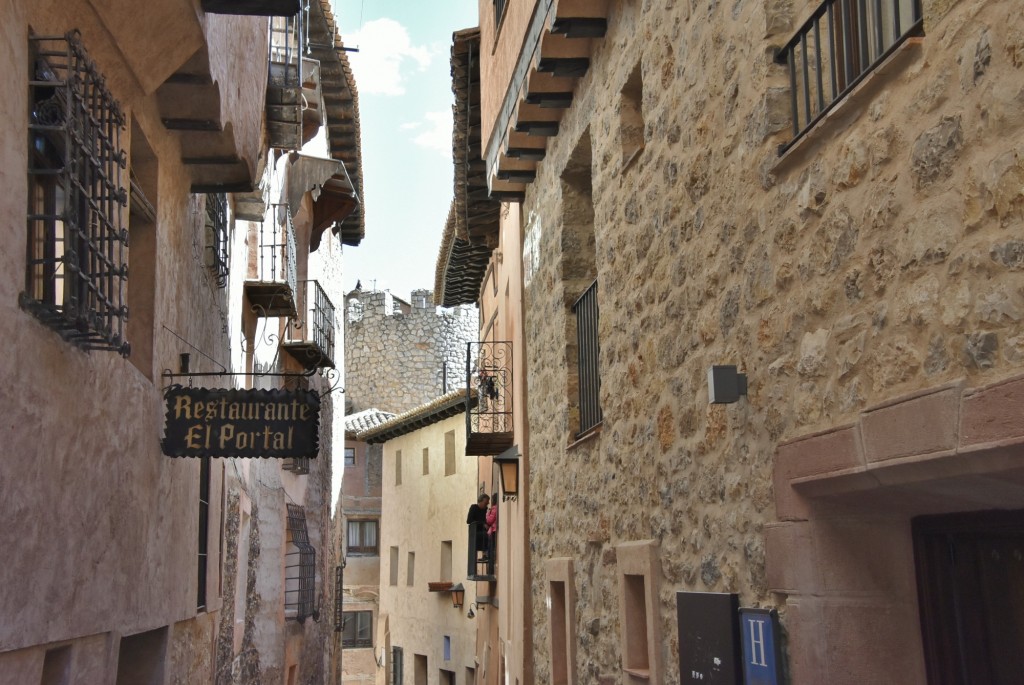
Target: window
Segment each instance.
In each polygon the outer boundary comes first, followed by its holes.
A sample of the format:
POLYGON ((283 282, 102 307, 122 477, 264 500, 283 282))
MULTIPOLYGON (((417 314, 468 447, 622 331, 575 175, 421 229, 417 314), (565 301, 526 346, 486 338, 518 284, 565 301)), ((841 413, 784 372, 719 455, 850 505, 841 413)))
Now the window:
POLYGON ((215 278, 216 285, 221 288, 226 286, 229 273, 229 250, 230 242, 227 199, 224 193, 205 195, 206 213, 206 224, 208 259, 208 265, 215 278))
MULTIPOLYGON (((447 635, 443 635, 443 658, 446 662, 451 660, 451 637, 447 635)), ((441 672, 442 678, 442 682, 445 682, 444 677, 443 677, 446 672, 442 670, 441 672)), ((451 675, 454 680, 454 672, 451 675)))
POLYGON ((398 569, 399 557, 399 548, 395 546, 390 547, 389 563, 389 584, 392 586, 398 586, 398 577, 399 573, 398 569))
POLYGON ((826 114, 867 75, 910 37, 923 35, 923 18, 920 0, 825 0, 776 56, 777 61, 788 66, 790 80, 793 139, 780 149, 780 153, 787 149, 826 114))
POLYGON ((629 165, 644 147, 645 124, 642 110, 643 84, 641 65, 637 64, 629 77, 620 94, 620 141, 622 154, 621 158, 623 167, 629 165))
POLYGON ((390 685, 403 685, 404 681, 404 655, 402 647, 392 646, 391 673, 390 685))
POLYGON ((552 685, 576 685, 575 658, 576 656, 574 570, 573 560, 569 558, 550 559, 546 564, 548 587, 549 648, 551 673, 550 680, 552 685))
POLYGON ((429 475, 429 448, 423 448, 422 453, 422 475, 429 475))
POLYGON ((360 555, 374 556, 378 554, 378 520, 349 520, 347 524, 347 550, 349 555, 360 555))
POLYGON ((136 685, 140 683, 155 683, 164 682, 168 643, 168 627, 163 627, 150 631, 121 637, 119 644, 116 685, 136 685))
POLYGON ((657 571, 660 567, 657 554, 657 547, 653 541, 646 540, 621 544, 617 546, 620 622, 620 650, 622 657, 623 681, 624 685, 661 682, 661 665, 659 659, 661 648, 660 623, 655 609, 656 599, 659 595, 657 571))
POLYGON ((372 611, 354 611, 352 612, 344 612, 342 631, 342 645, 346 648, 372 648, 372 611))
POLYGON ((569 427, 577 440, 601 424, 598 329, 598 308, 596 272, 596 251, 592 178, 592 144, 589 130, 582 135, 561 176, 562 208, 561 258, 566 309, 566 398, 569 411, 569 427))
POLYGON ((579 404, 579 437, 598 425, 602 419, 599 397, 600 386, 598 325, 599 313, 597 296, 598 285, 596 279, 587 290, 581 295, 571 309, 576 319, 579 404))
POLYGON ((414 685, 427 685, 428 681, 428 656, 420 654, 414 654, 414 685))
POLYGON ((415 552, 408 552, 407 559, 407 586, 414 586, 415 570, 415 552))
POLYGON ((396 451, 395 468, 395 485, 399 487, 402 483, 402 454, 401 450, 396 451))
POLYGON ((455 475, 456 471, 456 460, 455 435, 455 431, 447 431, 444 436, 445 442, 445 476, 455 475))
POLYGON ((125 333, 128 310, 126 299, 128 233, 123 225, 128 198, 123 169, 127 161, 120 137, 127 121, 85 51, 77 31, 60 38, 30 36, 29 131, 26 281, 20 304, 70 342, 86 350, 114 350, 127 357, 130 352, 125 333))
POLYGON ((442 541, 441 546, 441 554, 440 581, 452 581, 452 575, 453 551, 452 541, 442 541))
POLYGON ((208 533, 209 525, 211 462, 210 457, 202 457, 200 461, 198 544, 198 561, 197 606, 199 610, 205 610, 207 602, 208 533))
POLYGON ((313 613, 315 589, 315 550, 309 542, 304 511, 299 505, 287 504, 287 551, 285 557, 285 613, 287 618, 293 618, 301 622, 313 613))
POLYGON ((297 475, 309 475, 311 462, 309 457, 292 457, 283 460, 281 467, 283 470, 291 472, 297 475))
MULTIPOLYGON (((455 685, 456 682, 455 677, 455 672, 443 669, 439 669, 439 681, 440 685, 455 685)), ((445 637, 447 642, 445 643, 449 645, 449 652, 446 652, 445 660, 450 660, 450 638, 445 637)))
POLYGON ((71 677, 72 649, 69 644, 64 646, 48 649, 44 655, 43 670, 40 685, 68 685, 71 677))
POLYGON ((497 27, 500 26, 503 17, 508 4, 508 0, 493 0, 495 25, 497 34, 497 27))
POLYGON ((344 450, 344 467, 352 467, 356 465, 355 448, 350 448, 346 447, 344 450))

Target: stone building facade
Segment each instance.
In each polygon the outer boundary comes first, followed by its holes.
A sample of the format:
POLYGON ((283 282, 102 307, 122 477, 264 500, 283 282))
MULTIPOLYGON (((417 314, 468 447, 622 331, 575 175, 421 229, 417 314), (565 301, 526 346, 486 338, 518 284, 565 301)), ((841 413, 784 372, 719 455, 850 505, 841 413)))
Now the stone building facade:
POLYGON ((5 271, 0 283, 7 359, 0 367, 6 453, 0 464, 0 509, 8 522, 2 535, 12 560, 0 574, 0 684, 327 682, 334 625, 330 619, 335 557, 330 546, 331 452, 344 407, 332 401, 328 340, 340 339, 343 329, 329 320, 327 299, 307 296, 296 279, 319 281, 341 303, 341 250, 360 241, 358 102, 328 1, 285 2, 247 2, 242 16, 236 3, 160 1, 133 15, 99 2, 6 2, 0 13, 8 58, 0 142, 5 182, 5 271), (321 395, 320 451, 309 465, 299 459, 171 458, 161 449, 166 405, 163 394, 172 384, 235 389, 308 386, 321 395), (296 280, 270 277, 260 262, 273 247, 296 280), (270 284, 280 298, 276 310, 258 306, 255 291, 270 284), (311 583, 299 594, 291 566, 299 551, 311 583), (297 245, 282 257, 284 238, 298 235, 297 245), (267 75, 279 68, 292 75, 279 83, 267 75), (255 377, 269 367, 288 376, 255 377), (303 36, 314 45, 296 49, 303 36), (291 121, 274 119, 281 108, 291 121))
POLYGON ((1017 596, 1020 576, 1009 567, 1020 554, 1024 437, 1018 417, 1024 404, 1020 324, 1024 311, 1021 269, 1024 25, 1014 2, 897 2, 905 40, 895 41, 888 23, 862 45, 863 75, 836 77, 825 47, 841 35, 819 23, 817 45, 809 19, 832 16, 820 2, 596 2, 512 0, 480 3, 482 147, 491 195, 522 208, 502 215, 501 234, 523 232, 521 252, 502 250, 501 259, 522 261, 529 459, 521 462, 520 501, 527 500, 529 581, 513 587, 533 604, 525 616, 534 658, 507 665, 506 681, 584 683, 699 682, 704 668, 679 669, 688 646, 678 632, 676 605, 680 592, 735 593, 741 606, 776 609, 785 638, 784 658, 793 683, 944 682, 976 653, 983 653, 993 682, 1020 667, 1019 657, 970 625, 1003 626, 1023 608, 973 596, 979 583, 991 597, 1017 596), (748 380, 748 394, 732 405, 709 404, 708 368, 735 364, 748 380), (970 561, 960 581, 935 551, 946 544, 970 561), (970 623, 954 614, 942 596, 975 597, 970 623), (844 79, 843 92, 825 107, 813 88, 844 79), (580 319, 579 306, 596 282, 595 324, 580 319), (801 27, 809 27, 811 67, 799 65, 801 27), (971 646, 950 655, 938 647, 969 633, 971 646), (597 389, 578 364, 594 352, 597 389), (790 44, 793 72, 774 58, 790 44), (817 119, 803 131, 806 109, 817 119), (588 420, 594 398, 600 413, 588 420))
POLYGON ((346 396, 353 412, 376 407, 393 414, 407 411, 463 384, 467 342, 476 339, 477 317, 474 307, 436 308, 430 290, 414 290, 409 304, 386 291, 350 291, 346 298, 346 396))

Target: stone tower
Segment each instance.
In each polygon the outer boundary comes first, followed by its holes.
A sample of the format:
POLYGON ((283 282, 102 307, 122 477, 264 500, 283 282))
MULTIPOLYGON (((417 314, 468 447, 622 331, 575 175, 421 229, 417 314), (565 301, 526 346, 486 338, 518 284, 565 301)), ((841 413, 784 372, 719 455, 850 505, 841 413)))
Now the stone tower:
POLYGON ((346 397, 351 411, 356 412, 373 406, 389 412, 400 413, 430 401, 447 392, 464 385, 466 343, 478 339, 478 316, 474 306, 465 305, 450 309, 434 307, 431 290, 413 290, 409 303, 385 291, 351 291, 346 297, 345 349, 346 369, 346 397))

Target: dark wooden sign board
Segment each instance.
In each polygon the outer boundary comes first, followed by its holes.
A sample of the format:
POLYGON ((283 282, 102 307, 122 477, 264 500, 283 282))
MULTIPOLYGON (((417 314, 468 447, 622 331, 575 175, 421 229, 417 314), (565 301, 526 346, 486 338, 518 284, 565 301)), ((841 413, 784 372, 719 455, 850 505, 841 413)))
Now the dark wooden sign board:
POLYGON ((680 682, 684 685, 741 685, 740 644, 738 613, 738 595, 726 593, 677 592, 677 615, 679 642, 679 660, 680 682))

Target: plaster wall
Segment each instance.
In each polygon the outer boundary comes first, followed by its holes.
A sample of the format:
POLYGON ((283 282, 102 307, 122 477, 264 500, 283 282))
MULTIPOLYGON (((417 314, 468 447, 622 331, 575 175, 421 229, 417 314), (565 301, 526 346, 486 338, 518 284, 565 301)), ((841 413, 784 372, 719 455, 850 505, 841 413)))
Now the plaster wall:
MULTIPOLYGON (((83 677, 101 683, 117 669, 117 638, 191 620, 196 616, 199 462, 165 458, 158 447, 163 424, 160 369, 177 367, 177 353, 190 350, 171 331, 215 357, 225 357, 225 295, 213 285, 203 260, 201 215, 189 194, 191 180, 181 163, 177 139, 161 125, 154 98, 144 92, 92 4, 73 2, 5 3, 0 9, 6 69, 3 76, 5 123, 0 130, 0 151, 6 192, 0 200, 5 245, 0 291, 0 311, 7 323, 0 335, 8 355, 0 370, 0 405, 3 415, 4 459, 0 460, 0 497, 8 523, 0 539, 12 558, 0 573, 0 681, 24 683, 6 667, 8 659, 39 662, 45 646, 86 635, 114 643, 112 659, 93 661, 92 638, 84 638, 81 660, 83 677), (153 299, 153 368, 140 368, 113 353, 82 351, 70 345, 17 305, 24 283, 26 180, 28 27, 40 34, 58 34, 75 27, 121 106, 146 138, 158 161, 157 186, 159 201, 155 248, 157 284, 153 299)), ((207 612, 218 612, 219 529, 222 483, 220 470, 214 469, 211 484, 207 612)), ((185 644, 210 643, 206 630, 180 633, 185 644)), ((170 680, 192 677, 171 660, 166 667, 170 680)), ((209 664, 195 664, 209 678, 209 664)))
POLYGON ((384 443, 384 481, 382 502, 380 620, 387 620, 390 627, 390 645, 404 648, 405 673, 412 674, 415 654, 427 655, 429 684, 439 683, 439 668, 464 673, 466 667, 474 667, 476 625, 465 617, 470 603, 476 600, 475 584, 465 580, 468 545, 466 513, 478 492, 476 458, 465 456, 464 416, 458 415, 384 443), (442 541, 452 541, 452 576, 449 580, 466 586, 465 603, 461 609, 453 608, 449 592, 428 592, 427 582, 441 581, 442 541), (449 430, 455 433, 456 473, 445 476, 445 435, 449 430), (399 547, 398 585, 390 585, 390 552, 392 546, 399 547), (413 457, 404 459, 401 485, 395 485, 395 455, 398 450, 413 457), (419 458, 424 448, 428 448, 431 460, 429 475, 422 475, 419 458), (443 636, 451 637, 451 661, 443 660, 443 636), (407 574, 409 552, 415 553, 415 571, 412 585, 407 574))
MULTIPOLYGON (((652 539, 660 549, 658 615, 663 642, 657 652, 666 683, 678 681, 674 593, 679 590, 738 592, 742 606, 777 606, 785 626, 807 626, 806 640, 823 624, 798 620, 799 607, 770 592, 765 569, 765 526, 782 515, 773 496, 773 464, 779 443, 850 423, 863 411, 898 396, 964 379, 970 388, 988 385, 1018 373, 1024 361, 1020 331, 1024 300, 1020 277, 1021 172, 1024 26, 1013 2, 923 2, 926 38, 870 86, 839 106, 831 129, 813 134, 781 162, 775 149, 789 136, 787 77, 770 57, 812 10, 811 4, 748 0, 731 4, 615 2, 609 24, 526 196, 524 244, 536 246, 525 291, 528 373, 530 535, 534 576, 553 558, 572 557, 577 571, 577 670, 581 682, 619 682, 621 675, 616 545, 652 539), (596 266, 598 283, 602 426, 598 435, 573 446, 566 333, 571 301, 566 267, 580 247, 567 239, 562 175, 575 149, 589 139, 596 266), (635 68, 642 74, 643 148, 634 158, 622 155, 621 91, 635 68), (728 407, 707 405, 706 372, 711 364, 736 364, 749 375, 749 397, 728 407)), ((861 621, 857 640, 837 640, 820 658, 833 669, 804 671, 800 683, 828 682, 839 664, 856 665, 849 678, 870 677, 894 662, 889 634, 861 621)), ((544 586, 535 584, 532 596, 535 682, 549 682, 544 586)), ((924 682, 919 661, 906 682, 924 682)))

